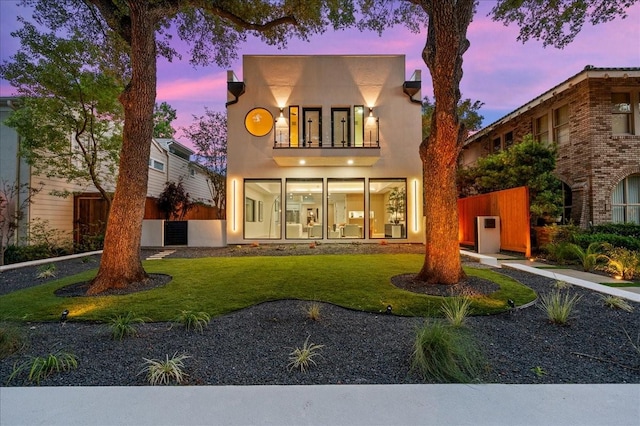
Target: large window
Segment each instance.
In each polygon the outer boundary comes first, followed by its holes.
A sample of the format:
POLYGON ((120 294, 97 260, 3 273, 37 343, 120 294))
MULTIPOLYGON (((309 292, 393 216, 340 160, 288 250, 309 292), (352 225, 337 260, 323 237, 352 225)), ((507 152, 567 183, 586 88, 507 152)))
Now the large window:
POLYGON ((327 218, 327 237, 330 239, 356 238, 364 238, 365 232, 365 226, 364 179, 328 179, 327 189, 328 193, 327 218))
POLYGON ((372 238, 406 238, 407 234, 407 185, 405 179, 372 179, 369 181, 370 203, 370 233, 372 238))
POLYGON ((244 214, 244 235, 246 239, 281 239, 281 180, 259 180, 249 179, 244 182, 245 205, 244 214))
POLYGON ((640 224, 640 174, 636 175, 632 175, 622 180, 615 188, 612 194, 612 222, 617 223, 631 223, 640 224))
POLYGON ((286 224, 285 227, 285 239, 299 239, 303 238, 312 239, 323 239, 323 183, 322 179, 287 179, 286 184, 285 213, 286 224))
POLYGON ((633 134, 633 115, 631 99, 631 93, 617 93, 613 92, 611 99, 612 127, 612 134, 633 134))
POLYGON ((569 120, 569 108, 568 104, 554 110, 553 118, 554 138, 555 142, 559 145, 566 144, 569 142, 570 131, 569 120))

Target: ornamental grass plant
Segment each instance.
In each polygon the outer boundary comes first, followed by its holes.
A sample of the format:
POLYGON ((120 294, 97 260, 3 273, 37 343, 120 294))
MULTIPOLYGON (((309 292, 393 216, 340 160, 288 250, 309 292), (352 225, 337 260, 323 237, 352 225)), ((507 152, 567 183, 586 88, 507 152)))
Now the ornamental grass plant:
POLYGON ((435 320, 427 320, 416 332, 411 362, 412 371, 418 374, 427 383, 470 383, 478 380, 484 364, 482 354, 471 335, 460 328, 435 320))
POLYGON ((180 384, 185 381, 188 376, 184 371, 184 360, 190 357, 185 354, 178 355, 176 351, 170 359, 168 353, 163 360, 144 358, 144 366, 140 373, 141 374, 145 374, 148 382, 152 385, 167 385, 173 382, 176 384, 180 384))
POLYGON ((570 296, 568 292, 563 292, 559 290, 555 290, 542 295, 540 299, 540 303, 539 307, 546 313, 549 322, 560 325, 566 325, 570 318, 573 310, 581 297, 576 294, 570 296))

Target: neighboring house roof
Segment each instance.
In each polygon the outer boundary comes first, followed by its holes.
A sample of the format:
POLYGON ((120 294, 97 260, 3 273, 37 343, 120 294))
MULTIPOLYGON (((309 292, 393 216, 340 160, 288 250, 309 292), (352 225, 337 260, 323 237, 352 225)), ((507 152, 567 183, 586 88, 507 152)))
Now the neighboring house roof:
POLYGON ((591 65, 587 65, 584 69, 555 86, 513 111, 468 137, 464 144, 467 145, 490 132, 497 126, 504 124, 537 105, 567 90, 582 81, 591 78, 617 78, 640 77, 640 67, 595 67, 591 65))
POLYGON ((167 151, 188 160, 195 152, 186 146, 181 144, 175 140, 170 138, 154 138, 154 141, 161 147, 167 151))

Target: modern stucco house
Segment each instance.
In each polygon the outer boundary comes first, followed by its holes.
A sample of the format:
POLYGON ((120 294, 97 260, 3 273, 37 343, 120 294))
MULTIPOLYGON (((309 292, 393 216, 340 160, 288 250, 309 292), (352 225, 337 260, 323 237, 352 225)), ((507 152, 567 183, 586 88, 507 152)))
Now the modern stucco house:
POLYGON ((422 167, 418 152, 421 136, 420 70, 407 79, 404 55, 297 56, 292 55, 256 56, 244 56, 241 80, 230 70, 228 74, 228 93, 227 240, 228 244, 307 240, 337 242, 351 241, 374 242, 389 238, 397 242, 422 242, 422 167))
MULTIPOLYGON (((10 184, 27 185, 34 188, 43 188, 33 199, 24 212, 24 218, 16 235, 16 242, 27 235, 28 224, 36 220, 48 221, 48 228, 62 231, 66 233, 93 232, 96 224, 106 219, 106 210, 98 192, 91 183, 75 181, 71 182, 61 179, 36 175, 32 168, 18 153, 19 137, 15 130, 4 125, 4 121, 14 108, 18 107, 17 98, 4 97, 0 99, 0 180, 10 184), (73 196, 61 197, 54 194, 67 191, 73 196)), ((190 193, 191 198, 204 204, 212 205, 212 197, 209 182, 203 168, 189 159, 195 153, 187 147, 172 139, 154 139, 151 144, 147 197, 156 199, 163 190, 166 182, 182 180, 186 191, 190 193)), ((108 191, 113 191, 115 182, 106 182, 105 187, 108 191)))
POLYGON ((463 166, 473 164, 477 158, 508 148, 529 133, 540 143, 556 142, 559 150, 555 174, 563 183, 565 197, 563 220, 584 226, 613 222, 625 222, 640 223, 640 68, 600 68, 588 66, 581 71, 468 138, 460 159, 463 166))

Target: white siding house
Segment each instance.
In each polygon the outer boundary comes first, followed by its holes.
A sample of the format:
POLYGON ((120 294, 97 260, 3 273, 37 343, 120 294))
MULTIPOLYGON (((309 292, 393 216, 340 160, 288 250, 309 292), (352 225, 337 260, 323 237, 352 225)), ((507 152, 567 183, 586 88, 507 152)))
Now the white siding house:
MULTIPOLYGON (((96 188, 89 182, 68 182, 64 179, 50 178, 33 174, 31 167, 18 155, 19 137, 15 130, 4 125, 4 121, 15 107, 15 98, 0 98, 0 181, 21 184, 28 184, 33 188, 43 188, 40 192, 32 198, 32 202, 25 211, 25 217, 18 234, 25 237, 28 224, 37 220, 48 221, 48 228, 62 231, 71 235, 77 223, 77 206, 74 207, 74 195, 63 197, 54 194, 66 191, 72 194, 83 194, 90 198, 99 198, 96 188)), ((183 180, 185 189, 193 199, 208 205, 212 205, 212 197, 207 177, 201 166, 189 161, 193 151, 173 139, 153 139, 149 163, 148 197, 157 198, 164 188, 166 182, 183 180)), ((108 191, 113 191, 115 182, 107 182, 105 186, 108 191)))

